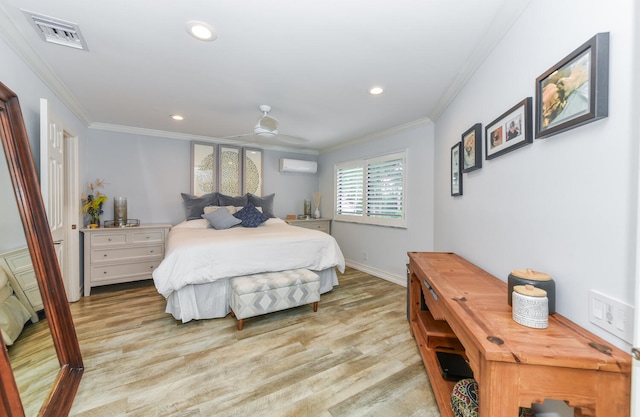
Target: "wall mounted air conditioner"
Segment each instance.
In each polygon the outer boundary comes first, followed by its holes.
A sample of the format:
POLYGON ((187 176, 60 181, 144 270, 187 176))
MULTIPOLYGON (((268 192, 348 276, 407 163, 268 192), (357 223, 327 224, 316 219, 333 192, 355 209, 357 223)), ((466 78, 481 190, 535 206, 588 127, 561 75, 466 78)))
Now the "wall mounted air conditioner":
POLYGON ((317 171, 317 162, 313 161, 291 159, 281 158, 280 161, 280 172, 289 172, 304 173, 315 174, 317 171))

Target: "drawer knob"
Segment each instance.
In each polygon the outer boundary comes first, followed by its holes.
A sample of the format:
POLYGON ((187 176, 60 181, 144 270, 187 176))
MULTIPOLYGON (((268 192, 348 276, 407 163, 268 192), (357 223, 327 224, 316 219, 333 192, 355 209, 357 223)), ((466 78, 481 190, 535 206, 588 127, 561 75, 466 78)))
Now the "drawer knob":
POLYGON ((112 238, 108 238, 108 241, 111 242, 112 240, 112 238))
POLYGON ((150 253, 154 253, 154 250, 150 250, 150 253))
POLYGON ((103 271, 103 274, 107 274, 107 271, 103 271))
POLYGON ((102 255, 106 258, 107 256, 107 254, 102 255))

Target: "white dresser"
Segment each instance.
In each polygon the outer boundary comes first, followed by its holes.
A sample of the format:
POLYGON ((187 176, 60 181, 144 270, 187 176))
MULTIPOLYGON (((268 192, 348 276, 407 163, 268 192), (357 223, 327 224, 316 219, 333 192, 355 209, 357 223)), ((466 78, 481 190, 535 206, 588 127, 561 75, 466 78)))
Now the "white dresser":
POLYGON ((36 278, 28 248, 25 247, 1 254, 0 255, 0 266, 5 270, 10 281, 11 286, 19 300, 26 306, 31 315, 31 321, 34 323, 39 320, 37 312, 44 309, 43 303, 36 278))
POLYGON ((292 220, 285 220, 288 224, 309 229, 318 230, 330 234, 330 225, 331 219, 325 218, 318 218, 316 219, 310 219, 308 220, 304 219, 296 220, 298 219, 292 220))
POLYGON ((147 224, 135 227, 125 228, 112 228, 80 229, 84 236, 84 296, 90 296, 91 288, 97 286, 148 279, 152 277, 153 270, 158 267, 164 256, 166 238, 171 225, 167 224, 147 224))

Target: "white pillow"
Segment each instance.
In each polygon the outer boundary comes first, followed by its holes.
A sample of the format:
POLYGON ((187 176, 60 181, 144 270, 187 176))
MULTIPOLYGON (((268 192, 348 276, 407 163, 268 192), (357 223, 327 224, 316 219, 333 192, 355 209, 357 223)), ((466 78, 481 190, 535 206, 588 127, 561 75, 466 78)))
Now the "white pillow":
POLYGON ((205 209, 203 214, 208 214, 213 212, 223 207, 226 208, 229 213, 234 214, 237 210, 237 208, 233 206, 207 206, 203 208, 205 209))

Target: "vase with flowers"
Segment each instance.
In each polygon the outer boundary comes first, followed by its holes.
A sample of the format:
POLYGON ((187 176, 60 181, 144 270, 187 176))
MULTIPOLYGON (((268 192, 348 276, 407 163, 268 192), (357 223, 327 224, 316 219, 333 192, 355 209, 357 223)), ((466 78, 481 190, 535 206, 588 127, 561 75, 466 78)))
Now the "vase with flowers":
POLYGON ((82 195, 83 205, 81 210, 83 214, 89 215, 89 228, 96 228, 100 226, 100 216, 103 212, 102 207, 104 202, 109 198, 97 189, 104 187, 104 181, 96 178, 95 185, 92 181, 88 185, 89 193, 82 195))

